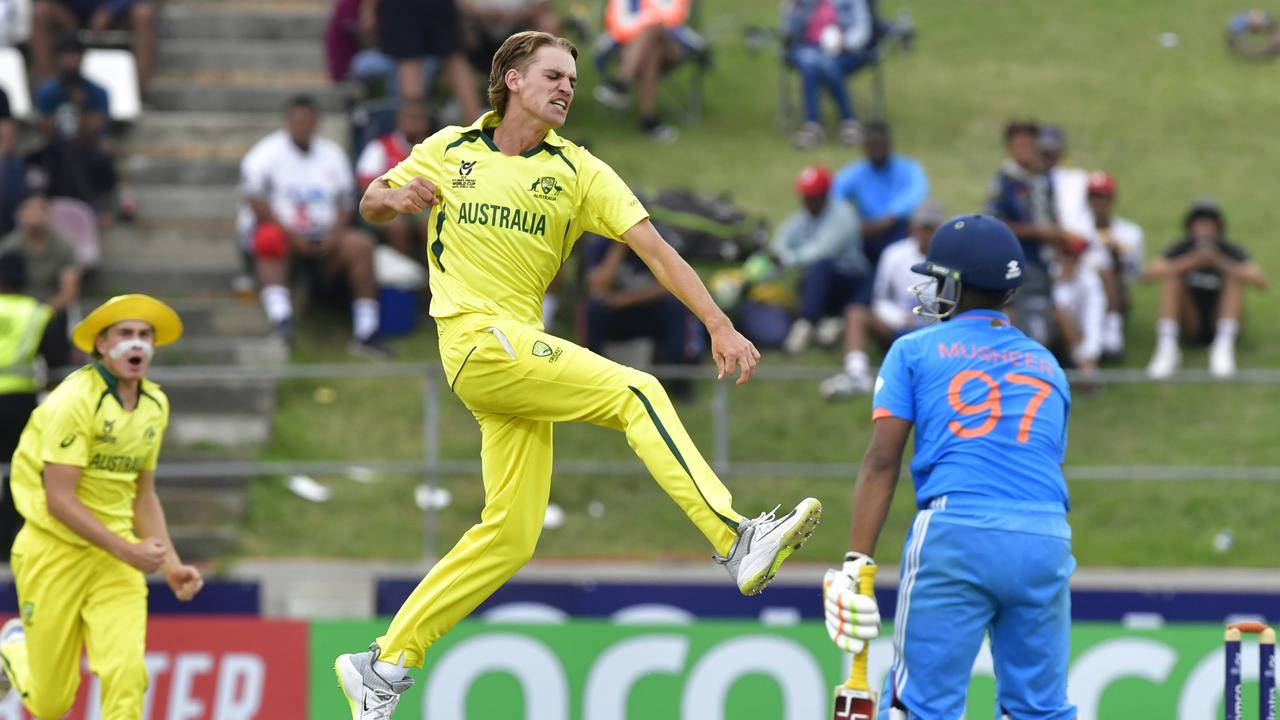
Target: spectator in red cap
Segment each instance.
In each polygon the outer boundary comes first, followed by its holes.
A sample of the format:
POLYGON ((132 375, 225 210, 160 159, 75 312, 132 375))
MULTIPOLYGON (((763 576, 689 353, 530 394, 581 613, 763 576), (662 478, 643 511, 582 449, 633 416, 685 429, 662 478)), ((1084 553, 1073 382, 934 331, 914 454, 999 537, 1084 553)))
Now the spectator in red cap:
POLYGON ((825 318, 832 318, 834 332, 829 333, 831 343, 838 335, 843 311, 862 282, 867 282, 870 268, 862 249, 858 220, 851 204, 831 201, 829 194, 833 176, 827 167, 812 165, 800 170, 795 186, 803 207, 784 220, 777 230, 770 246, 771 252, 781 266, 803 268, 800 317, 794 322, 784 345, 788 352, 799 352, 808 346, 818 324, 825 318))
POLYGON ((1106 172, 1098 171, 1089 174, 1086 184, 1087 197, 1091 219, 1089 231, 1085 235, 1090 241, 1090 247, 1085 257, 1086 263, 1098 271, 1108 293, 1108 306, 1102 333, 1102 352, 1104 357, 1121 357, 1124 351, 1124 319, 1129 309, 1129 287, 1142 271, 1144 256, 1144 237, 1142 229, 1134 223, 1113 214, 1116 186, 1114 178, 1106 172))

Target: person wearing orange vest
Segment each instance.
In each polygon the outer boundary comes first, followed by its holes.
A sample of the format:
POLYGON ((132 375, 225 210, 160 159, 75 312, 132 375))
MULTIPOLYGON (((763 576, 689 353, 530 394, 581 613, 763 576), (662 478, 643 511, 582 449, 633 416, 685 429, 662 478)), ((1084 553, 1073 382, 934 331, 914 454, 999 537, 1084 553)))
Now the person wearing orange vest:
POLYGON ((690 10, 690 0, 607 0, 604 19, 607 35, 597 52, 597 61, 602 77, 608 77, 603 67, 616 55, 619 64, 613 78, 601 81, 592 92, 596 100, 615 109, 625 109, 630 103, 629 92, 633 87, 642 130, 661 142, 671 142, 678 138, 678 130, 662 121, 657 112, 658 81, 662 72, 675 66, 690 56, 705 56, 707 49, 706 41, 687 26, 690 10))
MULTIPOLYGON (((43 385, 40 358, 47 365, 63 365, 66 361, 69 347, 50 321, 53 316, 52 308, 22 293, 26 283, 26 260, 20 253, 9 253, 0 256, 0 463, 9 463, 27 420, 37 403, 37 394, 43 385)), ((3 474, 3 497, 0 501, 0 548, 6 557, 23 520, 15 508, 9 485, 9 474, 6 470, 3 474)))

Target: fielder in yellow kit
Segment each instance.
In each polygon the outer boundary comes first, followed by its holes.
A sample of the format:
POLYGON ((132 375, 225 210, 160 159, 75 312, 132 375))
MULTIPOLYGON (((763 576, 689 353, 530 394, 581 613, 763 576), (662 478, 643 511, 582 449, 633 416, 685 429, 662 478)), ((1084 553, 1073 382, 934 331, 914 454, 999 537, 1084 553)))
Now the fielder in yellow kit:
POLYGON ((83 320, 73 331, 72 342, 97 360, 69 375, 31 415, 12 460, 12 487, 16 506, 27 522, 16 538, 11 557, 21 615, 0 629, 0 690, 18 692, 27 710, 39 720, 58 720, 71 709, 79 683, 81 650, 87 648, 90 670, 100 678, 102 720, 136 720, 141 717, 148 676, 144 661, 147 588, 143 574, 160 570, 179 600, 191 599, 203 586, 199 570, 180 561, 172 546, 155 488, 154 472, 169 413, 168 400, 158 386, 144 378, 156 346, 172 343, 182 335, 182 324, 176 313, 164 303, 144 295, 126 295, 110 299, 83 320))
POLYGON ((760 592, 784 560, 810 536, 819 520, 821 503, 808 497, 782 519, 770 512, 748 520, 732 508, 731 496, 691 442, 662 387, 651 375, 616 363, 542 330, 540 307, 544 292, 584 230, 625 241, 655 274, 707 327, 720 378, 740 369, 739 384, 748 380, 760 355, 719 310, 692 269, 655 231, 644 208, 613 170, 584 149, 557 136, 575 93, 577 51, 570 42, 546 33, 524 32, 509 37, 493 58, 488 92, 493 110, 468 127, 446 127, 415 147, 409 157, 369 187, 360 205, 363 217, 377 223, 430 207, 428 242, 433 315, 437 322, 443 366, 453 391, 474 414, 483 432, 482 463, 486 503, 479 522, 432 569, 394 618, 387 632, 366 652, 340 655, 334 668, 355 720, 387 719, 412 681, 405 668, 422 666, 425 650, 513 575, 533 554, 549 498, 552 464, 552 427, 554 422, 588 422, 621 431, 658 483, 706 537, 744 595, 760 592))

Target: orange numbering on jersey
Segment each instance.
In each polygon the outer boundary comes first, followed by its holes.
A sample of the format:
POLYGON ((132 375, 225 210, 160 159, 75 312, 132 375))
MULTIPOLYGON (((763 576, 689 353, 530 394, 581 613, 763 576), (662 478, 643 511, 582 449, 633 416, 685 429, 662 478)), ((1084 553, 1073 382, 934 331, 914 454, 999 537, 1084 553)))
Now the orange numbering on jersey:
MULTIPOLYGON (((958 372, 952 379, 948 388, 948 401, 954 410, 964 416, 970 416, 989 413, 985 420, 976 427, 967 427, 957 420, 949 421, 948 426, 952 433, 961 438, 975 438, 985 436, 995 429, 1002 415, 1000 385, 986 372, 969 369, 958 372), (972 380, 978 380, 987 385, 987 398, 978 404, 965 402, 961 395, 965 385, 972 380)), ((1019 443, 1029 443, 1032 424, 1042 404, 1052 391, 1052 385, 1044 380, 1017 373, 1009 373, 1002 379, 1008 383, 1030 386, 1036 389, 1036 393, 1028 402, 1019 424, 1017 439, 1019 443)))
POLYGON ((956 420, 949 421, 948 428, 957 436, 963 438, 972 438, 981 437, 993 431, 1002 415, 1000 403, 1001 397, 998 383, 984 372, 970 369, 958 372, 953 378, 948 389, 948 400, 954 410, 962 415, 969 416, 989 412, 988 417, 977 428, 968 428, 956 420), (987 400, 976 404, 967 403, 960 397, 965 384, 974 379, 979 380, 988 386, 987 400))

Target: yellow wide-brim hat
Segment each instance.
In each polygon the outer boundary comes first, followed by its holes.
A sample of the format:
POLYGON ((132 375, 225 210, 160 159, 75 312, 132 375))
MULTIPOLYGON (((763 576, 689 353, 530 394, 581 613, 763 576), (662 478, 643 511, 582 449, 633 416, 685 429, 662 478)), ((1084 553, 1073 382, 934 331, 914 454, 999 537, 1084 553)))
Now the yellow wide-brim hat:
POLYGON ((73 344, 83 352, 92 353, 94 349, 95 339, 103 330, 119 322, 134 320, 147 323, 153 327, 156 346, 164 346, 177 341, 183 334, 183 325, 181 319, 173 309, 162 301, 144 294, 128 294, 113 297, 97 308, 76 325, 72 333, 73 344))

